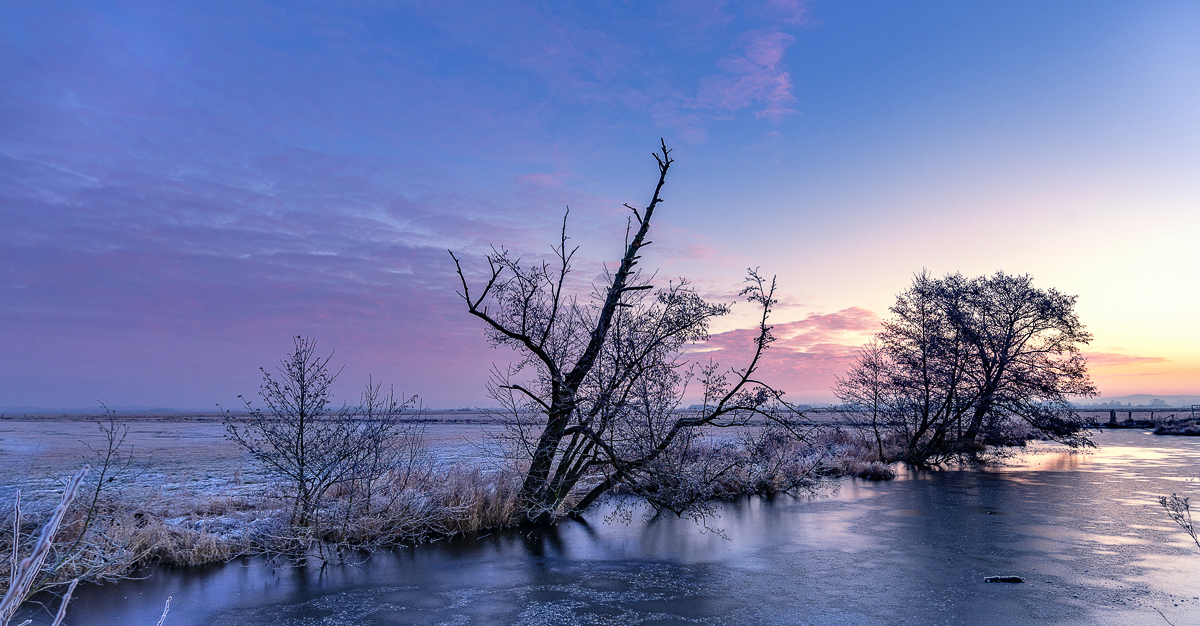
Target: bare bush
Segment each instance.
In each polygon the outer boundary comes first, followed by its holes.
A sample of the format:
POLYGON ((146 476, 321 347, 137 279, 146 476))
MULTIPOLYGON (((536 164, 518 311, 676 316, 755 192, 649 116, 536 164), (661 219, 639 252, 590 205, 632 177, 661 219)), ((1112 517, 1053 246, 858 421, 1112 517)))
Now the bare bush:
POLYGON ((226 412, 227 437, 247 450, 254 459, 286 483, 290 509, 289 521, 294 528, 309 529, 316 538, 339 520, 321 518, 326 497, 335 486, 344 487, 350 499, 342 512, 343 519, 375 506, 376 484, 387 473, 404 472, 421 450, 421 433, 401 421, 408 413, 419 412, 415 397, 399 400, 390 389, 386 394, 379 385, 369 382, 358 406, 334 408, 332 386, 338 375, 327 366, 332 356, 317 356, 315 339, 295 336, 293 352, 280 363, 275 376, 260 367, 263 377, 259 395, 267 407, 264 412, 243 398, 249 414, 245 419, 226 412))
MULTIPOLYGON (((83 458, 92 469, 80 483, 69 507, 61 513, 53 542, 49 546, 44 562, 31 583, 31 594, 68 585, 73 581, 92 582, 115 582, 127 578, 136 567, 146 563, 151 556, 144 527, 133 518, 130 509, 122 500, 121 487, 131 478, 134 459, 132 451, 125 444, 128 426, 117 421, 116 413, 104 406, 105 416, 98 424, 103 443, 97 447, 87 442, 82 443, 91 452, 83 458)), ((21 528, 26 522, 37 519, 43 509, 35 499, 32 509, 23 511, 19 502, 12 510, 12 540, 17 547, 21 542, 21 528)))
POLYGON ((820 429, 810 429, 802 439, 786 428, 770 423, 764 428, 746 429, 737 441, 745 452, 744 477, 742 481, 742 492, 768 495, 783 492, 789 492, 812 486, 817 475, 819 466, 825 456, 819 447, 820 429))
MULTIPOLYGON (((91 468, 85 464, 67 483, 60 500, 48 519, 42 526, 28 556, 22 560, 19 556, 21 549, 21 525, 22 517, 20 491, 16 494, 13 514, 12 551, 7 560, 9 568, 9 585, 0 603, 0 626, 7 626, 22 604, 44 589, 38 586, 37 580, 52 580, 57 570, 46 565, 56 543, 63 541, 59 536, 64 527, 63 521, 79 493, 85 477, 91 468)), ((51 626, 60 626, 64 621, 69 603, 81 578, 77 577, 70 580, 61 598, 51 626)), ((117 440, 123 441, 123 436, 114 438, 112 434, 116 432, 110 424, 108 458, 120 445, 117 440)), ((170 606, 171 598, 167 597, 162 615, 157 624, 163 626, 170 606)), ((72 554, 79 547, 76 541, 65 553, 72 554)), ((25 620, 19 626, 27 626, 33 620, 25 620)), ((112 413, 106 408, 106 413, 111 417, 112 413)))
POLYGON ((874 442, 867 438, 838 429, 823 429, 813 438, 812 447, 819 456, 816 472, 824 476, 849 476, 871 480, 887 480, 895 477, 895 472, 890 463, 880 460, 878 454, 880 445, 887 455, 889 450, 902 450, 894 438, 885 437, 874 442))
POLYGON ((126 578, 133 569, 146 561, 148 555, 137 535, 139 528, 124 517, 124 507, 120 504, 122 486, 133 477, 135 461, 134 451, 125 444, 129 429, 127 424, 118 422, 116 412, 103 405, 105 416, 98 424, 103 445, 95 446, 83 441, 90 454, 86 460, 93 469, 85 479, 80 491, 80 496, 62 524, 53 562, 47 569, 42 584, 51 584, 73 579, 89 582, 115 582, 126 578))

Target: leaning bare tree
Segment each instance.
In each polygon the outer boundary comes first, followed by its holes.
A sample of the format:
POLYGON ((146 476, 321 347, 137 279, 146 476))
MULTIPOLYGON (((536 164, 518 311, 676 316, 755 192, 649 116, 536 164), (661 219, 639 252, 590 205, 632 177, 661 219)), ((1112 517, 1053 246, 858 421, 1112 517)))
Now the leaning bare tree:
POLYGON ((650 202, 641 210, 626 204, 633 214, 627 223, 624 254, 613 272, 606 267, 604 283, 583 299, 572 293, 569 277, 576 248, 569 248, 565 218, 553 261, 527 265, 503 248, 487 256, 489 271, 481 287, 472 288, 460 261, 452 253, 468 312, 484 322, 491 343, 515 348, 521 358, 509 368, 498 371, 490 391, 512 413, 508 423, 523 446, 527 463, 520 496, 524 518, 542 524, 560 515, 580 512, 619 485, 646 496, 653 503, 679 512, 706 493, 697 483, 719 479, 720 467, 696 474, 687 485, 680 485, 679 461, 697 457, 696 428, 739 424, 758 414, 786 423, 790 409, 779 392, 753 378, 764 351, 773 340, 768 322, 775 286, 752 271, 742 295, 762 309, 752 357, 743 369, 723 371, 715 365, 689 370, 681 354, 689 343, 707 340, 710 320, 729 311, 729 305, 706 303, 685 280, 655 288, 650 278, 636 269, 650 229, 673 160, 664 142, 655 157, 659 175, 650 202), (704 403, 699 410, 679 411, 688 382, 695 380, 703 387, 704 403))

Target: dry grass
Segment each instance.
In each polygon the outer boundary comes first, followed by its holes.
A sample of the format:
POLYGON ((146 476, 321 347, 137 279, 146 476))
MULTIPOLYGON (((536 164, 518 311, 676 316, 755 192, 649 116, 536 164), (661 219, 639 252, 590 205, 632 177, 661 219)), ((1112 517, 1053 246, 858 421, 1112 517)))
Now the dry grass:
POLYGON ((786 430, 769 428, 746 428, 738 437, 692 441, 683 449, 664 454, 660 466, 648 468, 644 476, 636 482, 619 486, 616 493, 640 496, 655 508, 702 519, 713 512, 713 502, 755 494, 765 495, 815 489, 821 477, 849 476, 877 480, 894 479, 894 471, 888 463, 882 462, 861 437, 832 428, 813 428, 800 439, 786 430))
POLYGON ((519 484, 511 474, 460 465, 445 468, 389 475, 379 484, 372 484, 372 497, 370 501, 347 489, 337 491, 318 516, 323 522, 312 531, 323 540, 337 545, 357 548, 417 543, 480 530, 510 525, 516 518, 519 484))
MULTIPOLYGON (((409 545, 511 524, 516 516, 519 481, 511 474, 461 465, 437 468, 429 463, 415 471, 390 472, 370 486, 369 500, 358 487, 346 485, 327 494, 314 524, 304 527, 290 526, 287 493, 268 489, 256 495, 239 496, 171 493, 125 486, 122 497, 102 498, 91 509, 77 500, 63 512, 45 564, 42 589, 76 580, 109 583, 136 575, 138 568, 152 564, 191 566, 221 562, 247 554, 307 554, 325 558, 339 548, 366 549, 395 545, 409 545)), ((32 536, 52 512, 49 492, 37 502, 27 502, 22 513, 17 550, 28 551, 36 539, 32 536)), ((0 543, 13 546, 13 510, 3 516, 0 543)), ((10 576, 11 560, 0 560, 0 575, 10 576)))
POLYGON ((884 458, 880 459, 878 449, 873 442, 857 433, 831 428, 822 431, 814 440, 813 445, 814 449, 822 451, 819 471, 824 476, 850 476, 870 480, 888 480, 895 477, 895 472, 888 458, 894 458, 903 448, 902 442, 890 438, 883 441, 884 458))
MULTIPOLYGON (((55 587, 73 580, 97 583, 112 583, 130 577, 137 568, 156 562, 187 565, 225 561, 244 551, 244 546, 207 533, 168 524, 164 518, 123 502, 100 502, 100 514, 85 531, 82 526, 86 511, 77 500, 68 510, 54 535, 52 544, 35 591, 55 587)), ((19 551, 27 549, 32 540, 33 529, 48 519, 44 511, 24 511, 20 531, 16 538, 19 551)), ((14 540, 12 511, 5 518, 5 531, 0 534, 0 540, 11 547, 14 540)), ((7 559, 0 570, 0 576, 9 577, 11 573, 7 559)))
POLYGON ((437 505, 442 517, 439 526, 449 534, 457 534, 510 525, 516 520, 520 480, 510 472, 486 472, 474 467, 457 466, 442 478, 441 487, 437 505))
POLYGON ((250 545, 201 530, 183 529, 166 525, 161 519, 151 519, 139 530, 131 543, 138 549, 143 558, 136 565, 144 565, 155 562, 165 564, 186 566, 228 561, 240 555, 250 552, 250 545))
MULTIPOLYGON (((346 490, 328 496, 317 518, 319 523, 301 528, 288 525, 289 512, 279 498, 243 498, 194 496, 184 499, 151 494, 98 502, 90 529, 79 532, 88 512, 76 502, 63 513, 43 569, 42 589, 75 580, 110 583, 135 575, 138 568, 152 564, 191 566, 228 561, 241 555, 278 553, 326 558, 340 548, 365 549, 395 545, 409 545, 511 524, 516 516, 519 483, 512 475, 459 465, 405 479, 402 485, 376 484, 371 505, 364 504, 361 494, 346 490)), ((35 530, 49 517, 44 503, 23 510, 18 550, 30 550, 35 530)), ((0 540, 13 546, 12 511, 8 513, 0 540)), ((0 575, 11 577, 11 559, 0 561, 0 575)))

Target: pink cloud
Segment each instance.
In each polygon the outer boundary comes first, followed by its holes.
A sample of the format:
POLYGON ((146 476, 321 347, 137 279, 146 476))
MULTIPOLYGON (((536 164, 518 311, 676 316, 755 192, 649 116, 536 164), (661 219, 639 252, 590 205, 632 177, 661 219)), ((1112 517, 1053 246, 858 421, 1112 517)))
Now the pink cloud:
POLYGON ((1117 353, 1085 352, 1084 355, 1092 367, 1107 368, 1117 368, 1125 366, 1167 362, 1169 360, 1162 357, 1128 355, 1117 353))
POLYGON ((1158 365, 1169 363, 1170 359, 1154 356, 1143 356, 1109 352, 1085 352, 1084 355, 1087 359, 1092 376, 1096 381, 1109 381, 1103 385, 1103 391, 1110 394, 1116 391, 1110 387, 1116 386, 1120 387, 1122 379, 1141 379, 1149 377, 1177 376, 1178 372, 1147 371, 1145 366, 1158 365))
MULTIPOLYGON (((758 378, 787 392, 794 401, 827 401, 833 398, 829 390, 835 383, 835 378, 845 372, 859 348, 879 330, 880 317, 874 313, 859 307, 852 307, 833 313, 811 315, 801 320, 774 325, 773 332, 777 339, 765 353, 758 378)), ((692 353, 695 360, 711 358, 727 367, 742 367, 752 353, 756 329, 740 329, 714 335, 692 353)))

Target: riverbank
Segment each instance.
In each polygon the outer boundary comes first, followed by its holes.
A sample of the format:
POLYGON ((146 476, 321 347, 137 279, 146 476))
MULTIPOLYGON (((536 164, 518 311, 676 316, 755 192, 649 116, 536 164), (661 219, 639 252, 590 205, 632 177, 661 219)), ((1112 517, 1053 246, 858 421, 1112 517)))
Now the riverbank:
MULTIPOLYGON (((103 459, 105 430, 91 420, 69 415, 0 420, 5 505, 0 540, 10 546, 15 489, 23 490, 22 540, 27 548, 60 491, 61 480, 86 462, 97 468, 113 460, 120 471, 92 472, 78 501, 65 520, 56 544, 84 551, 66 558, 49 582, 63 583, 72 579, 113 582, 146 565, 197 567, 248 555, 300 553, 338 562, 349 551, 422 543, 515 524, 520 472, 494 444, 497 427, 479 415, 427 414, 418 420, 423 446, 371 487, 374 501, 336 487, 327 495, 315 521, 300 528, 292 524, 290 503, 279 483, 226 437, 221 415, 126 415, 105 427, 121 431, 113 459, 103 459)), ((738 466, 738 470, 725 472, 708 497, 724 501, 748 493, 771 493, 781 490, 810 491, 822 477, 853 475, 878 479, 891 478, 894 469, 871 459, 863 441, 832 429, 820 429, 809 442, 774 443, 768 463, 746 463, 746 445, 762 445, 745 431, 719 430, 694 451, 738 466)))
POLYGON ((1071 453, 1056 445, 1035 442, 1007 461, 986 467, 902 471, 895 481, 830 480, 829 489, 799 497, 747 498, 719 506, 719 516, 706 521, 720 535, 673 516, 645 519, 638 511, 628 523, 605 519, 613 509, 600 507, 580 521, 566 521, 548 529, 488 532, 411 548, 381 551, 352 563, 324 567, 251 557, 218 567, 147 570, 148 579, 80 588, 71 610, 93 626, 156 623, 166 597, 174 597, 168 626, 246 625, 297 626, 317 620, 331 624, 453 623, 602 624, 679 623, 706 624, 885 624, 1130 626, 1161 623, 1190 624, 1200 612, 1193 581, 1200 577, 1200 551, 1161 511, 1155 497, 1166 492, 1200 496, 1193 473, 1200 464, 1200 440, 1151 436, 1141 431, 1102 431, 1093 452, 1071 453), (985 576, 1017 575, 1026 581, 1015 585, 986 584, 985 576))

